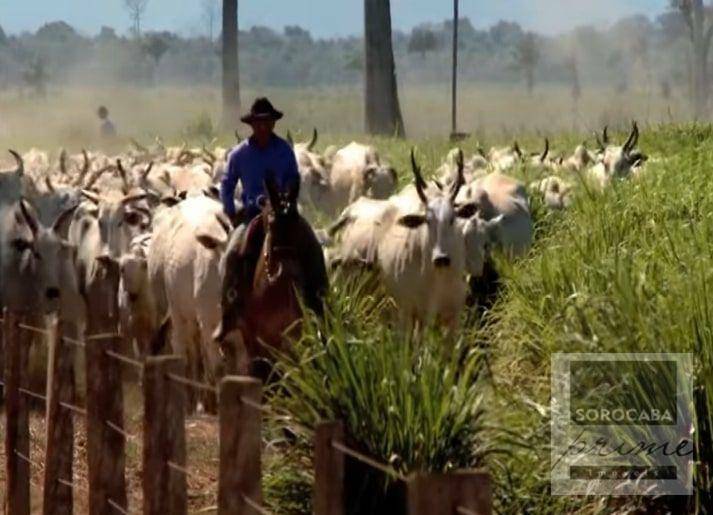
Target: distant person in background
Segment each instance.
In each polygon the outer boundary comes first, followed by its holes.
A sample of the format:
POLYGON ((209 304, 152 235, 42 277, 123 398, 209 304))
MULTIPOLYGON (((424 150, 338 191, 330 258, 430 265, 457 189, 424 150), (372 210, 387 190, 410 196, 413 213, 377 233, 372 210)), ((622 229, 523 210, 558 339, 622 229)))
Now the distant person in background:
POLYGON ((116 136, 116 129, 113 123, 108 117, 109 113, 108 109, 103 105, 98 108, 97 114, 100 120, 101 120, 100 131, 101 136, 105 138, 112 138, 116 136))

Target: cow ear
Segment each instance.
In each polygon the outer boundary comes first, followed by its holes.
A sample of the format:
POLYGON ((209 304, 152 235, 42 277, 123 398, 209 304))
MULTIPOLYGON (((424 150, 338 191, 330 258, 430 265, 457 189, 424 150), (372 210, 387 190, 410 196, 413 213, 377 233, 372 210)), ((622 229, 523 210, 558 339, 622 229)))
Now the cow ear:
POLYGON ((478 206, 474 201, 469 203, 465 204, 456 207, 456 214, 458 218, 468 219, 475 215, 478 211, 478 206))
POLYGON ((424 215, 416 214, 411 214, 400 217, 397 222, 400 226, 401 225, 410 229, 415 229, 426 223, 426 218, 424 215))
POLYGON ((201 245, 210 250, 214 250, 223 248, 227 242, 225 239, 220 239, 213 235, 203 232, 199 232, 195 236, 197 240, 201 245))
POLYGON ((486 221, 482 221, 486 234, 488 238, 489 242, 493 243, 497 242, 499 229, 501 225, 504 218, 503 213, 491 219, 486 221))

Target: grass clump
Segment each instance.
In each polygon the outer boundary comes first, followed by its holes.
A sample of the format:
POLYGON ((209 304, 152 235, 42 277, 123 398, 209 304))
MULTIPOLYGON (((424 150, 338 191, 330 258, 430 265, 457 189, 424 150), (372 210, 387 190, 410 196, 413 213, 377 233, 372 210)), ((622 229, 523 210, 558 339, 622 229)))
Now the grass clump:
MULTIPOLYGON (((301 340, 295 345, 293 354, 279 364, 282 378, 271 399, 273 406, 288 414, 301 426, 313 429, 322 421, 341 420, 344 424, 348 445, 391 466, 403 475, 416 471, 441 471, 484 466, 487 457, 496 450, 488 433, 494 430, 486 423, 485 394, 485 360, 482 351, 469 347, 465 337, 453 342, 444 341, 444 335, 433 329, 424 331, 418 340, 407 338, 384 322, 384 313, 393 310, 384 296, 371 288, 372 282, 368 277, 359 279, 338 279, 332 289, 324 320, 307 319, 301 340)), ((374 470, 352 462, 348 467, 348 497, 350 489, 355 495, 348 504, 358 513, 373 513, 386 509, 395 509, 402 494, 401 487, 374 470)))

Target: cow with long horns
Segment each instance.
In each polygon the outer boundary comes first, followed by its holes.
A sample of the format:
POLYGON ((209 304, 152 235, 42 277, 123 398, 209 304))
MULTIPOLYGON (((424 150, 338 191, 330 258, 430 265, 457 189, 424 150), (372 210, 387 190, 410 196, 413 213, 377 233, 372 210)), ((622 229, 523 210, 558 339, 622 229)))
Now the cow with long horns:
POLYGON ((466 258, 465 241, 461 227, 457 220, 455 200, 464 182, 464 161, 462 152, 458 153, 458 177, 449 188, 428 188, 412 149, 411 160, 417 202, 411 195, 399 195, 392 198, 391 206, 382 218, 382 224, 388 227, 379 240, 377 253, 379 268, 388 292, 394 297, 404 324, 408 328, 436 320, 453 329, 457 326, 459 315, 464 305, 466 296, 465 272, 466 258))

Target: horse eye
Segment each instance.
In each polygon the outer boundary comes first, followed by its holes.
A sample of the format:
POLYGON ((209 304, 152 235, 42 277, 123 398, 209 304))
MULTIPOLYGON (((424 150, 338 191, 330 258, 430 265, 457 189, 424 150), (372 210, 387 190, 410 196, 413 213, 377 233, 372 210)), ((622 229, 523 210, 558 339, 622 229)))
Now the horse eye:
POLYGON ((237 290, 233 288, 232 288, 228 290, 227 294, 227 298, 230 303, 232 303, 236 300, 237 296, 237 290))

